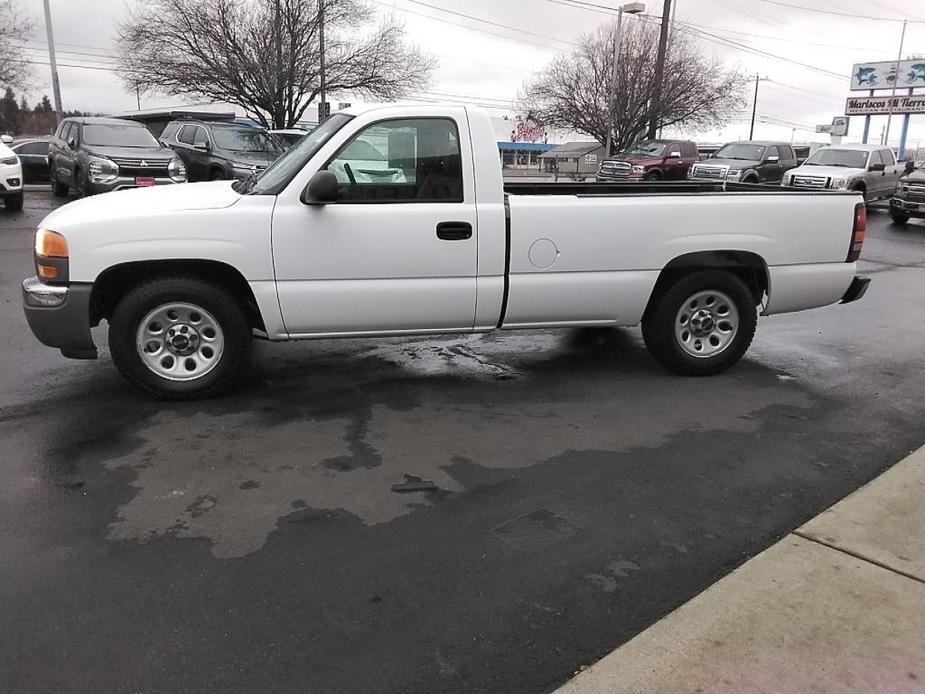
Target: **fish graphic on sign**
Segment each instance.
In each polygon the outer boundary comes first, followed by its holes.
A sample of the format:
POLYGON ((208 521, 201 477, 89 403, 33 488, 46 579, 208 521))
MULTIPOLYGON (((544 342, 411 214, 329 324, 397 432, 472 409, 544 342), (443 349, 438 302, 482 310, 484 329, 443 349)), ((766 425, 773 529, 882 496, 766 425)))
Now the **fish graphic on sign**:
POLYGON ((858 84, 867 84, 872 86, 877 84, 878 81, 875 68, 869 68, 860 67, 855 75, 855 78, 858 84))
POLYGON ((925 63, 918 63, 910 66, 910 72, 906 74, 907 82, 910 84, 920 80, 925 83, 925 63))

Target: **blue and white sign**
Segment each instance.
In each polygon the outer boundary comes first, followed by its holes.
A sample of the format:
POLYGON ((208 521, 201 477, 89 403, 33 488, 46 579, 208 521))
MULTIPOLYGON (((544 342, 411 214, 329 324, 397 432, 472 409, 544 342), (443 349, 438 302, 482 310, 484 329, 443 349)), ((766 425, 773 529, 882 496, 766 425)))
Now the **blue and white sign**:
POLYGON ((925 59, 894 61, 855 64, 852 69, 850 90, 855 91, 900 88, 925 87, 925 59))

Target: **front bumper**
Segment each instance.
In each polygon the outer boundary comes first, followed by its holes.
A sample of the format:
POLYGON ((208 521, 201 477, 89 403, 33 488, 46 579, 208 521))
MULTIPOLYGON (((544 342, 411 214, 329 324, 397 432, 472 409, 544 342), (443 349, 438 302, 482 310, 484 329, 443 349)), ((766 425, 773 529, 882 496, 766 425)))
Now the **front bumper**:
POLYGON ((23 189, 23 173, 20 163, 13 165, 0 165, 0 193, 3 197, 17 195, 21 194, 23 189))
POLYGON ((598 173, 596 176, 596 181, 600 183, 617 182, 628 182, 626 181, 637 182, 644 179, 644 174, 631 174, 624 176, 602 174, 598 173))
POLYGON ((67 286, 49 285, 32 276, 22 283, 24 313, 31 330, 37 339, 46 346, 58 348, 65 357, 79 359, 96 359, 98 354, 90 332, 90 303, 92 283, 72 283, 67 286))
POLYGON ((925 218, 925 202, 911 201, 898 197, 894 196, 890 201, 891 210, 896 210, 912 217, 925 218))
POLYGON ((846 304, 859 300, 864 296, 869 286, 871 280, 869 277, 855 276, 848 289, 839 303, 846 304))
MULTIPOLYGON (((120 176, 105 183, 98 183, 87 180, 86 186, 89 193, 94 194, 141 187, 147 187, 137 185, 135 176, 120 176)), ((179 183, 168 177, 163 178, 158 177, 154 179, 154 185, 171 185, 179 183)))

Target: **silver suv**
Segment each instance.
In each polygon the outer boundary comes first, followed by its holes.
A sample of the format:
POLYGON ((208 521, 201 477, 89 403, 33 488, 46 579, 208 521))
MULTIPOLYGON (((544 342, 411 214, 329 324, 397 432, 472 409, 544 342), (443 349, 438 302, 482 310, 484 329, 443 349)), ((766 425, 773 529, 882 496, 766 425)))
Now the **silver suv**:
POLYGON ((807 189, 829 189, 852 190, 862 193, 867 201, 890 197, 893 193, 897 183, 904 170, 903 165, 897 164, 892 149, 877 145, 841 144, 824 147, 817 150, 800 166, 789 171, 782 182, 784 186, 807 189))

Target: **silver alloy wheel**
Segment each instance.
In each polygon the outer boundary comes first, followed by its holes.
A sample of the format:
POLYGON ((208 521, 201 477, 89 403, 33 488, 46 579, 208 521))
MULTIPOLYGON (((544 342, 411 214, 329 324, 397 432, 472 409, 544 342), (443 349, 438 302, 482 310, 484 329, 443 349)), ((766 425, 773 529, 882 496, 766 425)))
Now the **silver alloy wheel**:
POLYGON ((675 324, 675 335, 681 348, 689 355, 700 358, 714 357, 725 350, 733 341, 738 331, 740 322, 738 309, 730 297, 720 291, 708 290, 695 293, 684 302, 676 317, 675 324))
POLYGON ((209 312, 194 304, 174 302, 159 306, 148 313, 140 323, 136 333, 136 349, 144 364, 158 376, 171 381, 190 381, 203 377, 215 368, 221 359, 224 346, 224 336, 220 324, 209 312))

